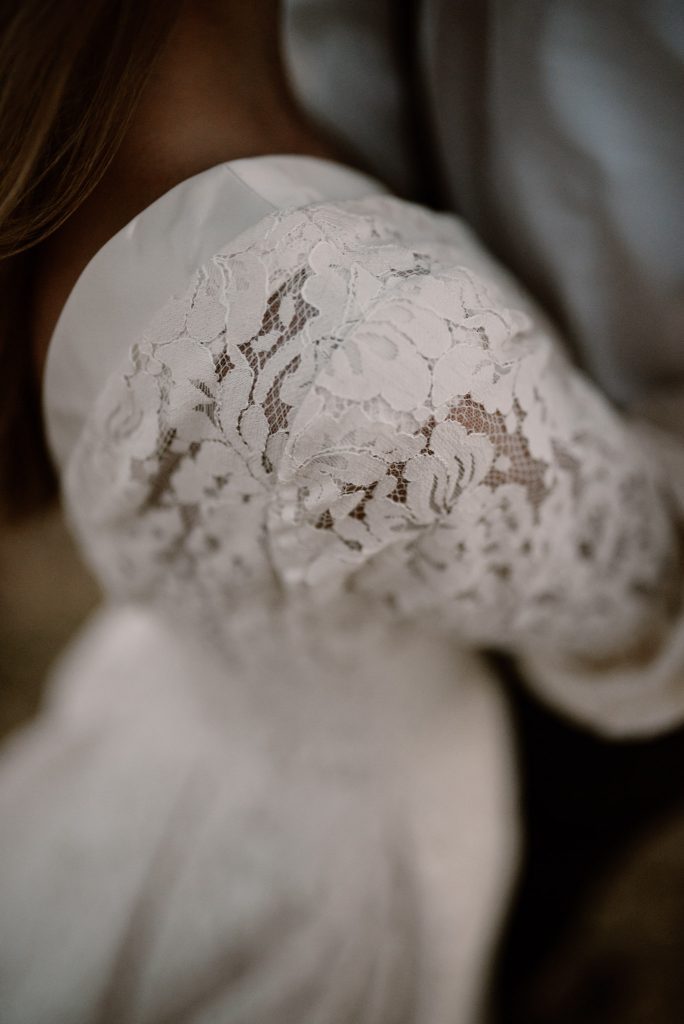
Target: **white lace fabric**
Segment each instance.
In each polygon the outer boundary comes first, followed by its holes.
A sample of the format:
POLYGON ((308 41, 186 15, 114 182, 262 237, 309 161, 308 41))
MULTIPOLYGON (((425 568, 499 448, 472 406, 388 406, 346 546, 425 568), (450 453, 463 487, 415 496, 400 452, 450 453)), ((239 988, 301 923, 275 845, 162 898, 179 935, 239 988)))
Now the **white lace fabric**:
POLYGON ((607 731, 645 731, 675 721, 684 708, 679 522, 672 481, 643 438, 566 359, 560 341, 541 315, 455 218, 431 213, 387 195, 276 210, 223 248, 199 269, 188 290, 165 304, 106 385, 87 418, 65 471, 65 496, 74 526, 107 591, 116 599, 148 602, 207 625, 226 647, 258 665, 260 644, 282 642, 281 617, 302 622, 318 644, 356 641, 367 623, 418 621, 459 645, 500 647, 521 656, 536 689, 567 711, 607 731))

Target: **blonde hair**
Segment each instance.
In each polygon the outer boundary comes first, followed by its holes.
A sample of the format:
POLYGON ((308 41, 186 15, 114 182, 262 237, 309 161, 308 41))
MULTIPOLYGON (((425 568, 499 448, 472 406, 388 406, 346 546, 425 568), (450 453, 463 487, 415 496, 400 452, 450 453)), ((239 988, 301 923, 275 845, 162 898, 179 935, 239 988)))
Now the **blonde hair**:
POLYGON ((17 0, 0 6, 0 507, 5 516, 15 516, 43 505, 56 490, 43 436, 36 376, 24 317, 30 300, 30 263, 27 251, 58 229, 75 211, 101 179, 120 144, 157 55, 181 3, 124 0, 17 0))

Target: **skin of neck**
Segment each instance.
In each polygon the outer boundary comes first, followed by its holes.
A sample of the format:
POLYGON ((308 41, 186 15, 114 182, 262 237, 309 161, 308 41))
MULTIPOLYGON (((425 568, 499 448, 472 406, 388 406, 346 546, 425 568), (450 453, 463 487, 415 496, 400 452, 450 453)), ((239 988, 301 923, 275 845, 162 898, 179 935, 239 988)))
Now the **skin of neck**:
POLYGON ((156 65, 110 173, 141 188, 163 189, 224 160, 282 152, 334 156, 333 149, 308 122, 292 97, 282 59, 280 44, 279 5, 275 0, 212 0, 203 3, 187 2, 181 8, 178 20, 156 65))
POLYGON ((37 375, 42 375, 50 338, 62 308, 80 273, 99 248, 148 205, 178 183, 213 166, 234 159, 286 152, 340 160, 340 151, 309 124, 291 96, 280 50, 279 2, 272 0, 186 0, 164 47, 158 57, 119 150, 101 181, 68 221, 34 251, 32 319, 30 327, 37 375))

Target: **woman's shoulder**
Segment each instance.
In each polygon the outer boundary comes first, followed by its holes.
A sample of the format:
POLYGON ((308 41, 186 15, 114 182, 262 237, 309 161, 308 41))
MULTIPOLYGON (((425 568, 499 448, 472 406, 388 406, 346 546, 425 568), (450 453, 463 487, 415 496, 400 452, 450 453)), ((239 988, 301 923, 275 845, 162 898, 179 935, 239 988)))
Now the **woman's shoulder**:
MULTIPOLYGON (((66 473, 65 497, 82 547, 107 591, 128 599, 158 595, 205 615, 207 594, 217 592, 211 607, 250 606, 255 594, 279 596, 283 587, 314 585, 319 596, 335 592, 342 580, 385 550, 407 565, 408 555, 398 551, 450 514, 453 496, 485 479, 497 454, 490 437, 508 438, 517 431, 545 357, 544 347, 530 345, 529 320, 470 256, 471 238, 460 224, 390 197, 316 202, 275 210, 205 260, 185 291, 165 304, 109 376, 82 427, 66 473)), ((387 586, 395 598, 401 590, 395 572, 387 586)))
POLYGON ((167 301, 150 322, 134 349, 147 349, 184 339, 195 349, 243 350, 247 344, 260 351, 259 370, 277 352, 293 344, 300 354, 312 347, 327 360, 361 326, 380 319, 386 332, 410 330, 416 345, 424 344, 426 357, 436 356, 455 326, 482 331, 481 324, 464 325, 464 321, 486 311, 500 321, 528 319, 515 311, 528 303, 464 224, 452 216, 439 214, 389 195, 342 201, 322 201, 272 211, 202 262, 186 291, 167 301))
POLYGON ((239 451, 261 453, 266 470, 278 461, 293 434, 308 434, 309 421, 316 420, 315 443, 320 445, 325 417, 365 420, 371 408, 388 424, 419 429, 431 407, 443 404, 462 380, 485 400, 501 369, 526 357, 530 321, 501 275, 462 223, 385 194, 357 199, 317 202, 273 210, 203 262, 184 291, 164 303, 109 377, 83 427, 81 448, 92 449, 104 431, 108 447, 123 445, 138 458, 157 458, 160 437, 173 435, 175 448, 217 441, 239 451))
POLYGON ((114 375, 109 390, 118 392, 117 378, 125 381, 127 403, 138 387, 143 405, 135 422, 171 403, 176 436, 200 441, 213 434, 243 439, 248 422, 264 446, 278 446, 297 424, 322 415, 321 396, 325 393, 325 407, 345 405, 348 415, 371 402, 381 403, 393 416, 413 415, 418 426, 428 406, 447 398, 452 374, 468 374, 475 388, 492 377, 492 363, 518 362, 527 349, 524 341, 530 322, 464 226, 451 217, 445 218, 388 195, 341 202, 320 202, 272 212, 205 261, 184 293, 166 302, 131 349, 126 369, 114 375))
POLYGON ((235 366, 244 361, 254 379, 261 378, 250 398, 262 393, 287 399, 292 415, 303 413, 304 397, 326 389, 342 401, 359 405, 378 398, 397 413, 423 413, 448 386, 443 374, 460 366, 476 389, 479 369, 489 379, 493 363, 518 363, 527 351, 526 336, 543 330, 526 298, 459 219, 437 213, 387 194, 340 202, 325 201, 273 212, 209 260, 197 275, 188 293, 165 308, 146 337, 147 344, 185 338, 188 354, 198 346, 235 366))

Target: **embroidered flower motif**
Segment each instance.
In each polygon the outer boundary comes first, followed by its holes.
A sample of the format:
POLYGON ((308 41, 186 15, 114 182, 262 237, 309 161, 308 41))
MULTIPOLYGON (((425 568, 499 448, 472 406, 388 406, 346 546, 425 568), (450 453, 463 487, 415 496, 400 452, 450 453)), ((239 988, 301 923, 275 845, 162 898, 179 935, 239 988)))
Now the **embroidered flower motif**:
POLYGON ((642 640, 666 622, 673 588, 664 584, 677 547, 656 467, 645 461, 622 421, 565 360, 557 340, 530 304, 479 248, 463 225, 386 196, 362 201, 320 204, 269 216, 202 267, 184 295, 171 300, 133 347, 127 364, 111 377, 83 429, 65 483, 72 516, 106 587, 119 596, 143 596, 181 611, 193 607, 236 645, 231 609, 263 609, 289 595, 332 622, 337 608, 363 594, 381 614, 429 618, 431 624, 472 643, 537 644, 541 632, 547 645, 588 653, 642 640))

